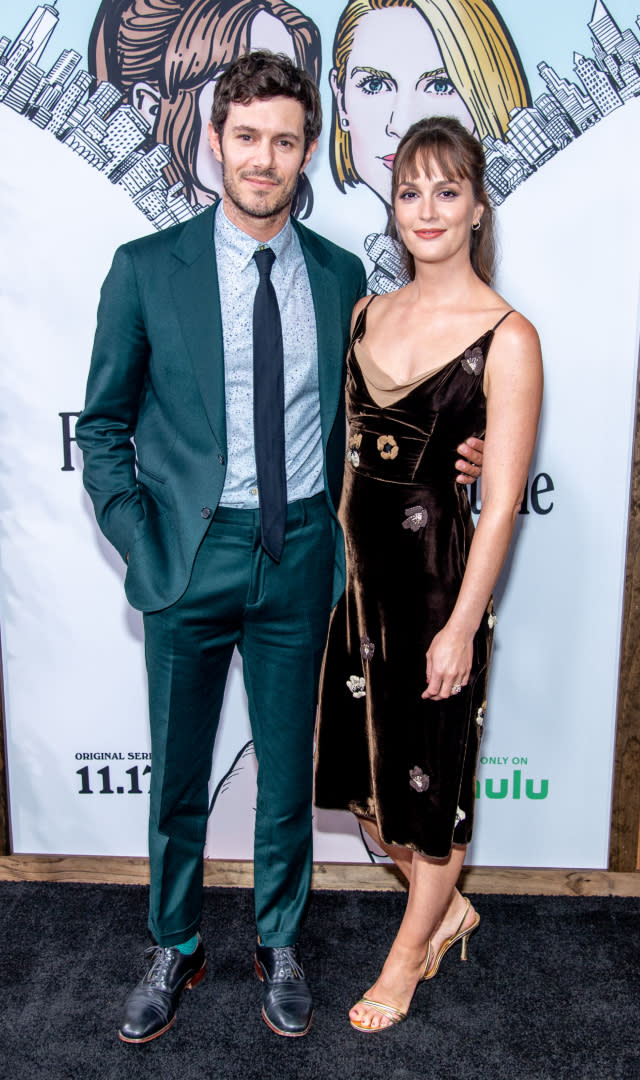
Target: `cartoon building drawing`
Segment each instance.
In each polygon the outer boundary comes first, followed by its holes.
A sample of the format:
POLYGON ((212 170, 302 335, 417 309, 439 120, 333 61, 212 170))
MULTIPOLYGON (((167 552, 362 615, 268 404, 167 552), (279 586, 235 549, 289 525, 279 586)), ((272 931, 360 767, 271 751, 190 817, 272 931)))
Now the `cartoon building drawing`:
POLYGON ((54 5, 39 5, 34 11, 8 52, 7 57, 8 62, 13 55, 26 46, 28 50, 29 62, 36 66, 52 34, 56 28, 59 17, 59 13, 54 1, 54 5))

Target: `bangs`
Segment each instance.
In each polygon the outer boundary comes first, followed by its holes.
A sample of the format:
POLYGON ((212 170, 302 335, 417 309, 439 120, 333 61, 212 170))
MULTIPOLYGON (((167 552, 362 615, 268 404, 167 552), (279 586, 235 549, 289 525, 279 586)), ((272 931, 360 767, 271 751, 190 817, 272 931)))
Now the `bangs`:
POLYGON ((397 156, 400 160, 396 162, 396 171, 397 185, 415 180, 422 171, 430 181, 438 174, 446 180, 471 180, 471 173, 468 160, 461 147, 440 136, 418 140, 413 145, 407 143, 397 156))

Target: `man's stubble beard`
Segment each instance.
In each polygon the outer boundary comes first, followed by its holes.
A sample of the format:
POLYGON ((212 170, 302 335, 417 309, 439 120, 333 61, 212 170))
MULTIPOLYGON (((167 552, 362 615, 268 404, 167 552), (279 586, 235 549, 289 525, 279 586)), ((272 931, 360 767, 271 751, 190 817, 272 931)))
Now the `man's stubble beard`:
MULTIPOLYGON (((274 203, 268 206, 260 205, 259 201, 255 204, 250 204, 243 199, 235 183, 228 175, 223 157, 221 164, 223 189, 227 197, 236 208, 246 215, 262 221, 279 215, 285 210, 290 210, 297 189, 300 173, 297 174, 293 184, 288 187, 283 186, 278 193, 279 197, 274 203)), ((262 173, 250 172, 246 175, 253 176, 259 176, 270 179, 274 179, 272 172, 268 170, 262 173)), ((260 200, 260 194, 256 192, 256 199, 260 200)), ((275 193, 265 193, 266 198, 275 193)))

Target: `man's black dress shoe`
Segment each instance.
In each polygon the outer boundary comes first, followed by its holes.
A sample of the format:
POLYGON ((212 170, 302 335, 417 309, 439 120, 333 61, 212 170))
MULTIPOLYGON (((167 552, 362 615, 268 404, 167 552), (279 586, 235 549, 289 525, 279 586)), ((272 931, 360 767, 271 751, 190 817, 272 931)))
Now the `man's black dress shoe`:
POLYGON ((177 948, 153 946, 144 953, 153 957, 152 963, 143 979, 138 983, 125 1001, 122 1020, 118 1033, 121 1040, 128 1043, 145 1043, 163 1034, 173 1024, 181 993, 187 988, 191 989, 199 983, 204 976, 206 967, 205 950, 198 934, 198 945, 192 954, 184 955, 177 948))
POLYGON ((258 944, 255 956, 255 969, 264 986, 262 1017, 271 1030, 280 1035, 290 1037, 300 1037, 307 1033, 311 1025, 313 1010, 311 994, 300 961, 298 946, 276 947, 269 947, 258 944))

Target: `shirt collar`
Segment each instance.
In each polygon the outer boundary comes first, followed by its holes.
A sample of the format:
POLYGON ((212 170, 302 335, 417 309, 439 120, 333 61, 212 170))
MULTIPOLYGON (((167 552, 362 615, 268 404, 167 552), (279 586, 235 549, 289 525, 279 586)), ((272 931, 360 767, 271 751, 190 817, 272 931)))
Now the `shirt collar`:
POLYGON ((230 221, 225 212, 221 201, 215 216, 215 239, 217 255, 223 251, 225 256, 240 272, 252 263, 254 252, 262 246, 267 246, 272 249, 277 261, 284 262, 291 250, 294 236, 290 218, 287 219, 282 229, 264 245, 244 232, 230 221))

